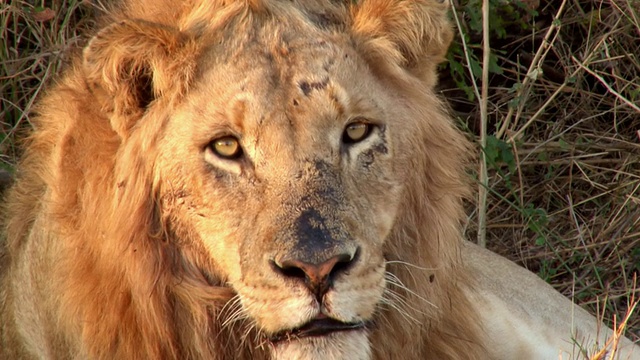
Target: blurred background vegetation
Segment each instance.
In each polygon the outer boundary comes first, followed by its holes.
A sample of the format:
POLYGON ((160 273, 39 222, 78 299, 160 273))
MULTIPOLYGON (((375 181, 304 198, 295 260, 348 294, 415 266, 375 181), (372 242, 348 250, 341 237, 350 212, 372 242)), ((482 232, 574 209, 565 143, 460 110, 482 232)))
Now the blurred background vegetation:
MULTIPOLYGON (((535 272, 561 292, 611 323, 613 315, 620 321, 629 308, 631 294, 640 295, 633 282, 640 269, 640 0, 490 0, 490 42, 491 48, 486 145, 484 151, 489 172, 487 206, 481 209, 475 204, 469 204, 468 237, 475 240, 478 210, 485 212, 487 217, 487 246, 535 272)), ((102 7, 98 0, 2 0, 0 6, 0 168, 11 173, 19 155, 19 142, 29 128, 32 105, 73 53, 85 43, 82 34, 93 27, 93 17, 102 7)), ((448 55, 449 62, 442 66, 440 92, 449 103, 454 117, 471 138, 478 139, 480 129, 479 94, 475 88, 481 86, 482 33, 481 0, 448 0, 455 6, 452 14, 458 36, 448 55)), ((630 316, 627 336, 640 338, 640 315, 630 316)))

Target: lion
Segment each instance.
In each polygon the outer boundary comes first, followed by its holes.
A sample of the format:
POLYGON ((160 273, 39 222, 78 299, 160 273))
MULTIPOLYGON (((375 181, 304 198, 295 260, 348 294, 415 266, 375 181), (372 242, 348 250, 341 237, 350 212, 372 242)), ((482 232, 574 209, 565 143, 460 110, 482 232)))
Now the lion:
MULTIPOLYGON (((453 37, 445 2, 435 0, 333 0, 128 0, 110 9, 95 33, 62 76, 40 102, 13 187, 6 197, 5 240, 0 251, 0 359, 570 359, 600 345, 612 332, 527 270, 463 240, 464 200, 471 192, 466 173, 473 148, 452 122, 435 91, 437 69, 453 37)), ((617 354, 640 360, 639 347, 621 338, 617 354)))

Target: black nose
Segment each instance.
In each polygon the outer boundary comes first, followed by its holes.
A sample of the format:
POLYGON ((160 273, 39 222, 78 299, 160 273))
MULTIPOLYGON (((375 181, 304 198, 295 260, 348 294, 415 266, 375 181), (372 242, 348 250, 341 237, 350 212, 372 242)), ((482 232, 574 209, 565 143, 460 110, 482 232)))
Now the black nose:
POLYGON ((329 290, 336 276, 348 270, 357 260, 358 250, 352 254, 344 253, 329 257, 328 259, 315 262, 304 261, 300 259, 285 256, 273 261, 275 270, 286 277, 303 281, 309 290, 320 300, 325 293, 329 290))

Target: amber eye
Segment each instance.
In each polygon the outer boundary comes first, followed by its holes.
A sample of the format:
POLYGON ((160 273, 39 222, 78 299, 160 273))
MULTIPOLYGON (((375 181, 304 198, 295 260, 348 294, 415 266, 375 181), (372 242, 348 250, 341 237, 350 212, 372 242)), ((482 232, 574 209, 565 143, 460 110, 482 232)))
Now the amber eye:
POLYGON ((242 149, 239 143, 238 139, 232 136, 227 136, 217 139, 213 140, 209 146, 212 151, 218 156, 222 158, 229 159, 235 159, 239 158, 242 154, 242 149))
POLYGON ((343 134, 343 141, 346 143, 355 143, 364 140, 370 133, 372 128, 371 124, 360 121, 354 122, 348 125, 347 126, 343 134))

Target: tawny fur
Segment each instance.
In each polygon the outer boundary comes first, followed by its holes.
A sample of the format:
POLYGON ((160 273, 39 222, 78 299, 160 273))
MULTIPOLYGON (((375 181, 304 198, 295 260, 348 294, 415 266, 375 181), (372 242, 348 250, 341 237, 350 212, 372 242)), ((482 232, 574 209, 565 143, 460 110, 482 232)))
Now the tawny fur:
POLYGON ((452 124, 433 91, 437 64, 442 61, 452 36, 445 3, 430 0, 296 1, 262 0, 130 0, 110 10, 103 18, 101 28, 58 82, 39 103, 34 126, 5 208, 6 241, 0 249, 0 318, 1 328, 0 358, 175 359, 267 359, 272 356, 395 359, 488 359, 493 343, 487 340, 485 320, 474 306, 476 285, 483 281, 467 271, 462 256, 461 223, 465 217, 462 202, 469 192, 465 171, 471 146, 452 124), (290 247, 283 237, 299 204, 313 205, 335 222, 330 225, 356 237, 365 261, 337 282, 326 298, 334 302, 336 318, 370 320, 367 331, 302 341, 303 346, 273 348, 267 336, 284 326, 259 307, 307 309, 305 297, 286 296, 269 302, 291 288, 274 287, 267 267, 259 267, 257 255, 290 247), (356 115, 379 114, 388 133, 376 134, 377 148, 361 148, 348 169, 326 171, 307 160, 332 146, 332 142, 292 140, 322 138, 337 131, 337 144, 344 124, 330 120, 361 108, 356 115), (222 117, 226 127, 246 129, 244 151, 253 161, 251 168, 201 155, 222 117), (312 60, 326 56, 324 67, 332 80, 312 73, 312 60), (382 109, 360 104, 354 95, 375 97, 382 109), (234 97, 235 89, 263 94, 270 98, 234 97), (364 308, 352 308, 341 292, 351 292, 364 308), (247 197, 240 189, 261 189, 260 196, 247 197), (312 79, 304 86, 293 78, 302 74, 312 79), (343 89, 364 78, 361 89, 343 89), (352 68, 334 71, 333 61, 352 68), (386 288, 377 286, 385 269, 386 288), (370 349, 353 347, 368 342, 370 349))

